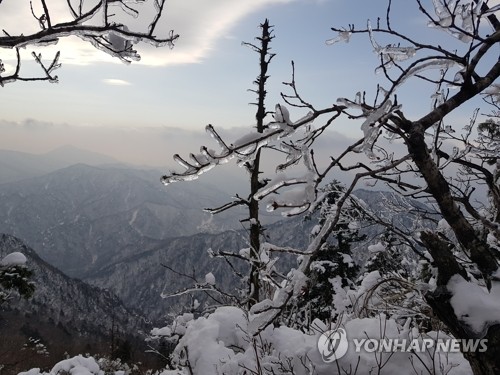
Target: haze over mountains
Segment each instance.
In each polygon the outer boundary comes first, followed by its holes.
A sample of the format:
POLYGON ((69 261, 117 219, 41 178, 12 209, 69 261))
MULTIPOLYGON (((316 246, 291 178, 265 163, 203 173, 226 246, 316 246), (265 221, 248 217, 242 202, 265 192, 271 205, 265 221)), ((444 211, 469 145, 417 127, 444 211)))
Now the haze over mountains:
POLYGON ((241 228, 238 211, 229 211, 213 218, 201 210, 206 207, 215 207, 227 202, 230 196, 207 184, 175 184, 165 188, 159 181, 162 172, 155 170, 139 170, 115 163, 96 166, 85 164, 64 165, 72 162, 76 159, 91 163, 110 162, 114 159, 76 149, 66 148, 40 157, 42 167, 28 170, 27 166, 38 165, 33 155, 16 154, 14 160, 4 159, 4 168, 15 172, 18 180, 0 184, 0 232, 8 233, 23 239, 29 246, 33 247, 42 258, 74 277, 83 277, 86 273, 106 265, 114 259, 115 255, 122 257, 141 251, 146 251, 156 240, 204 232, 223 231, 229 229, 241 228), (43 175, 36 175, 40 172, 60 165, 64 167, 43 175))
MULTIPOLYGON (((3 170, 10 170, 9 182, 0 183, 0 232, 14 236, 31 248, 43 259, 69 276, 89 281, 118 293, 128 306, 135 306, 153 314, 150 318, 160 318, 167 308, 159 296, 166 284, 169 292, 183 284, 173 275, 167 273, 160 263, 167 262, 174 268, 186 269, 196 264, 198 271, 206 272, 211 271, 206 252, 213 242, 232 249, 241 247, 244 243, 244 234, 238 232, 222 233, 227 230, 242 230, 239 219, 243 218, 244 211, 233 210, 214 217, 202 211, 203 207, 215 207, 227 202, 231 197, 212 186, 201 183, 174 184, 166 188, 160 183, 161 171, 133 169, 105 156, 69 147, 65 147, 43 155, 35 155, 1 150, 3 170), (150 285, 142 292, 141 285, 150 285), (148 266, 139 267, 142 262, 148 266), (176 282, 170 283, 168 277, 176 282)), ((271 215, 266 221, 276 221, 271 215)))
POLYGON ((9 150, 0 150, 0 184, 18 181, 28 178, 41 175, 78 163, 84 163, 88 165, 111 165, 120 163, 115 159, 108 156, 80 149, 70 146, 63 146, 41 155, 9 150))
MULTIPOLYGON (((14 235, 24 240, 39 253, 41 257, 72 276, 81 277, 88 271, 106 264, 117 254, 125 256, 147 246, 148 240, 153 240, 192 234, 209 229, 210 215, 203 212, 202 208, 221 204, 226 196, 212 188, 206 187, 202 190, 196 185, 176 185, 169 187, 168 194, 158 180, 158 172, 135 170, 111 167, 94 167, 78 164, 42 176, 0 185, 0 231, 14 235), (131 249, 128 244, 134 244, 131 249)), ((226 215, 219 218, 218 226, 219 230, 227 229, 234 218, 226 215)))
MULTIPOLYGON (((85 342, 97 351, 99 347, 106 350, 111 331, 123 332, 134 332, 135 339, 144 340, 144 332, 152 327, 145 324, 144 310, 135 312, 126 307, 110 290, 106 291, 70 277, 84 278, 87 273, 98 275, 98 270, 129 257, 140 257, 141 253, 159 246, 165 238, 213 230, 209 216, 201 208, 222 203, 228 196, 209 186, 194 191, 193 186, 171 186, 168 195, 161 184, 159 171, 133 169, 105 156, 69 147, 65 147, 43 155, 35 155, 10 151, 0 151, 0 177, 0 229, 0 256, 13 251, 21 251, 28 256, 28 267, 34 271, 35 293, 29 301, 14 298, 0 315, 0 335, 12 338, 5 344, 10 348, 21 346, 32 335, 42 338, 53 353, 59 352, 55 347, 64 347, 70 352, 72 347, 76 353, 91 350, 82 346, 85 342), (79 348, 71 342, 81 342, 79 348)), ((123 287, 142 289, 143 280, 128 278, 116 281, 123 287)), ((234 217, 227 214, 225 220, 234 226, 234 217)), ((151 297, 154 301, 162 301, 158 294, 151 297)), ((154 264, 158 270, 164 271, 160 264, 154 264)), ((218 228, 225 225, 222 217, 218 228)))
MULTIPOLYGON (((228 271, 221 262, 212 263, 206 253, 210 247, 236 251, 245 245, 245 235, 239 220, 244 217, 245 211, 231 210, 213 217, 201 210, 205 207, 216 207, 227 202, 231 197, 212 186, 200 182, 170 185, 166 189, 159 181, 160 172, 155 170, 138 170, 114 163, 95 166, 79 163, 37 176, 28 176, 33 172, 17 167, 28 165, 34 156, 17 154, 11 169, 17 169, 20 180, 0 184, 0 232, 15 236, 35 250, 40 257, 66 274, 112 290, 129 306, 141 309, 151 318, 159 319, 172 301, 162 301, 160 295, 162 291, 172 292, 186 285, 187 280, 181 280, 160 265, 166 263, 182 272, 190 273, 195 266, 200 277, 212 270, 221 281, 229 281, 223 274, 228 271), (149 285, 143 291, 141 285, 149 285)), ((78 158, 87 162, 85 151, 77 150, 71 156, 72 148, 66 148, 50 154, 50 158, 41 157, 46 168, 64 164, 63 160, 54 161, 53 154, 64 155, 64 159, 70 162, 78 158)), ((108 158, 91 153, 88 160, 92 162, 111 162, 108 158)), ((285 238, 294 238, 303 231, 281 235, 285 238)), ((276 221, 277 217, 269 216, 267 222, 276 221)), ((272 229, 273 236, 281 231, 272 229)), ((4 164, 10 165, 7 158, 4 164)))

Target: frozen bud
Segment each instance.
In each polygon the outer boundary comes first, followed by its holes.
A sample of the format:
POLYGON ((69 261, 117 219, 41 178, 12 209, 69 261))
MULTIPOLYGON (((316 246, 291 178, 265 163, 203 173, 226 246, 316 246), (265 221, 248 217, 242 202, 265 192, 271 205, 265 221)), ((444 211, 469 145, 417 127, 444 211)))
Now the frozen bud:
POLYGON ((15 266, 24 265, 27 261, 27 259, 25 255, 20 252, 14 252, 7 255, 1 260, 0 261, 0 266, 15 266))

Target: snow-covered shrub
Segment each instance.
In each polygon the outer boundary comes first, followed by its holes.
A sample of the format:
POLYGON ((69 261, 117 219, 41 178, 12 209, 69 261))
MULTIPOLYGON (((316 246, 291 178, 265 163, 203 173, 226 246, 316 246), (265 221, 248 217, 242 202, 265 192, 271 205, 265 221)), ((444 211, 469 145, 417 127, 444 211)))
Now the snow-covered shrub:
POLYGON ((357 339, 359 344, 368 338, 375 340, 387 338, 402 340, 416 339, 421 347, 424 339, 450 338, 441 332, 430 332, 425 335, 410 327, 410 319, 403 326, 395 320, 388 318, 383 314, 368 318, 357 318, 346 321, 343 325, 351 341, 346 355, 334 363, 326 363, 322 358, 317 346, 320 334, 329 328, 318 320, 314 321, 312 331, 304 332, 285 326, 269 326, 256 336, 249 335, 248 321, 253 318, 245 310, 234 307, 221 307, 207 317, 203 317, 190 321, 184 334, 174 352, 173 359, 176 369, 163 371, 162 375, 185 374, 219 375, 268 374, 282 375, 289 374, 299 375, 366 374, 374 372, 381 374, 405 374, 413 372, 420 374, 470 374, 469 364, 460 352, 446 353, 429 351, 422 353, 416 353, 411 351, 390 353, 361 351, 357 352, 352 340, 357 339))
POLYGON ((63 360, 59 362, 48 372, 43 372, 37 368, 32 369, 28 371, 19 373, 18 375, 129 375, 140 374, 139 368, 135 365, 131 366, 125 363, 123 363, 118 359, 113 360, 104 357, 97 359, 91 356, 87 357, 80 355, 63 360))

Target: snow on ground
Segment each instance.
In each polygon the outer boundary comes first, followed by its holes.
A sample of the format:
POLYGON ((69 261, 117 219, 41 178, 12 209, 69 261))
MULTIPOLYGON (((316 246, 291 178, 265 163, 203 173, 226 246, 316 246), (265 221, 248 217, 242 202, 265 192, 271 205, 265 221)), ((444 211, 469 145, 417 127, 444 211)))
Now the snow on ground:
MULTIPOLYGON (((40 369, 35 368, 28 371, 19 373, 18 375, 54 375, 58 374, 67 373, 71 375, 104 375, 104 371, 101 371, 99 365, 93 357, 84 357, 80 355, 78 356, 64 360, 56 364, 49 373, 44 372, 40 372, 40 369)), ((118 373, 113 375, 119 375, 118 373)))
POLYGON ((490 292, 476 284, 467 281, 461 276, 457 274, 452 277, 448 283, 447 287, 453 295, 450 302, 455 312, 456 316, 468 324, 472 330, 482 336, 491 324, 500 323, 500 317, 498 313, 500 310, 500 283, 495 281, 492 283, 492 287, 490 292))
POLYGON ((205 275, 205 282, 206 284, 214 286, 216 284, 216 280, 214 274, 210 272, 205 275))
POLYGON ((27 259, 25 255, 20 252, 14 252, 5 256, 0 262, 0 266, 13 266, 24 265, 27 261, 27 259))
MULTIPOLYGON (((318 320, 312 325, 320 328, 314 333, 309 334, 286 326, 275 327, 271 325, 254 338, 249 333, 249 317, 246 312, 236 307, 220 307, 213 314, 188 322, 185 334, 180 340, 174 352, 173 361, 181 369, 189 366, 193 374, 213 375, 220 374, 230 374, 239 375, 257 372, 260 367, 265 374, 287 374, 292 372, 297 375, 308 375, 313 368, 316 375, 329 375, 349 373, 349 369, 357 366, 357 374, 367 374, 378 370, 378 363, 384 363, 379 374, 396 374, 425 373, 425 368, 442 368, 445 373, 452 375, 463 375, 472 373, 470 367, 460 352, 440 353, 429 352, 417 353, 402 351, 393 353, 357 351, 353 340, 390 338, 409 340, 415 338, 422 344, 423 339, 429 339, 432 335, 421 336, 417 331, 407 327, 403 327, 394 320, 381 315, 374 318, 353 319, 345 323, 344 328, 350 341, 348 350, 345 356, 333 363, 326 363, 322 358, 317 346, 321 332, 327 328, 318 320)), ((160 375, 186 374, 191 372, 187 370, 165 371, 160 375)), ((446 337, 443 333, 439 333, 440 338, 446 337)))

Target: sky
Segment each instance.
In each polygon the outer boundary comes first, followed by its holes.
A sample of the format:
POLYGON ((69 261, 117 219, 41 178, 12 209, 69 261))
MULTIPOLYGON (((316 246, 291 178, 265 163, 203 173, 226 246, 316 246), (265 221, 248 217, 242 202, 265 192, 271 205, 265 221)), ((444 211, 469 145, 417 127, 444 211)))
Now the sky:
MULTIPOLYGON (((170 164, 174 153, 196 152, 200 145, 210 143, 203 131, 206 125, 212 124, 229 138, 235 138, 254 124, 255 107, 248 104, 254 100, 254 95, 248 91, 258 73, 258 55, 242 45, 242 41, 253 42, 260 32, 258 25, 268 18, 274 27, 273 51, 276 55, 270 67, 268 109, 282 102, 278 94, 287 88, 281 84, 291 79, 291 60, 295 62, 297 84, 303 97, 319 107, 326 107, 342 96, 353 97, 357 91, 366 89, 373 94, 378 78, 374 73, 378 60, 367 38, 359 37, 346 44, 326 45, 325 41, 336 36, 329 27, 353 24, 363 27, 368 19, 385 18, 387 0, 167 0, 166 15, 160 21, 159 31, 165 33, 172 29, 180 36, 174 48, 156 48, 142 44, 136 46, 142 60, 126 65, 74 37, 61 40, 56 46, 25 49, 27 55, 34 49, 47 59, 60 49, 62 66, 57 72, 60 83, 36 82, 15 82, 0 89, 1 110, 0 117, 0 148, 40 153, 68 144, 113 156, 128 163, 161 166, 170 164)), ((418 10, 416 2, 405 0, 392 0, 393 26, 412 35, 446 40, 444 35, 433 36, 418 10)), ((10 34, 37 30, 37 25, 25 3, 14 0, 4 0, 0 5, 0 25, 10 34)), ((428 109, 430 92, 423 91, 415 96, 416 85, 401 93, 411 102, 407 113, 417 116, 421 108, 428 109)), ((339 141, 357 137, 361 130, 348 123, 339 123, 327 137, 339 141)), ((65 0, 51 0, 48 5, 55 19, 66 19, 65 0)), ((152 12, 145 6, 140 17, 131 23, 131 28, 141 28, 152 12)), ((14 64, 7 50, 0 50, 1 57, 8 68, 14 64)), ((26 62, 22 67, 28 72, 36 72, 32 63, 26 62)), ((34 1, 34 11, 38 13, 41 5, 34 1)))

